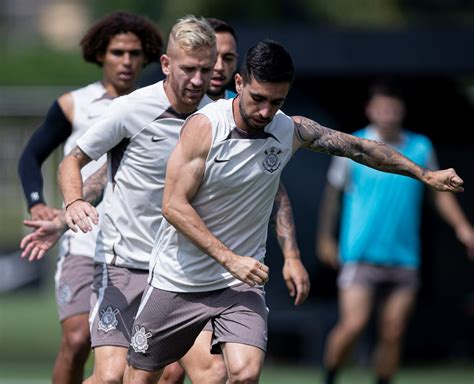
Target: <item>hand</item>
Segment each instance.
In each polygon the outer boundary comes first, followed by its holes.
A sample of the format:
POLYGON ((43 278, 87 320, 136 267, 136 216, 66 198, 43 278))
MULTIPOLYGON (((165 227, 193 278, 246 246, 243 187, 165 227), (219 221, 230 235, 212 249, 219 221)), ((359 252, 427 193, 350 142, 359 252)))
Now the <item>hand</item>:
POLYGON ((226 262, 224 266, 234 277, 251 286, 262 285, 266 283, 268 279, 269 268, 257 260, 251 257, 244 256, 240 256, 233 254, 230 259, 230 260, 226 262))
POLYGON ((78 232, 77 226, 84 233, 92 231, 92 226, 91 221, 94 225, 98 225, 98 213, 96 209, 89 203, 85 201, 81 200, 77 200, 68 207, 66 211, 65 217, 67 224, 72 231, 78 232))
POLYGON ((320 236, 318 239, 318 243, 317 252, 319 260, 323 263, 334 269, 339 269, 338 250, 337 242, 332 238, 324 236, 320 236))
POLYGON ((299 258, 289 258, 285 260, 283 271, 283 276, 291 297, 295 297, 294 305, 299 305, 303 303, 306 299, 309 293, 310 287, 310 282, 308 274, 304 266, 299 258))
POLYGON ((474 261, 474 229, 470 226, 461 226, 458 228, 456 228, 456 233, 457 237, 461 243, 463 243, 466 248, 466 252, 467 252, 469 258, 474 261))
POLYGON ((443 170, 435 171, 430 171, 427 176, 426 182, 432 187, 437 190, 441 191, 462 192, 464 191, 464 188, 462 187, 463 181, 456 173, 453 168, 443 170))
POLYGON ((38 203, 40 204, 36 204, 30 208, 31 220, 47 220, 51 221, 52 220, 59 214, 60 210, 55 208, 52 208, 43 203, 38 203))
POLYGON ((24 223, 27 227, 35 228, 35 231, 23 237, 20 244, 22 250, 21 257, 22 258, 29 256, 28 261, 40 260, 49 249, 52 248, 61 236, 63 232, 63 226, 54 221, 37 221, 25 220, 24 223))

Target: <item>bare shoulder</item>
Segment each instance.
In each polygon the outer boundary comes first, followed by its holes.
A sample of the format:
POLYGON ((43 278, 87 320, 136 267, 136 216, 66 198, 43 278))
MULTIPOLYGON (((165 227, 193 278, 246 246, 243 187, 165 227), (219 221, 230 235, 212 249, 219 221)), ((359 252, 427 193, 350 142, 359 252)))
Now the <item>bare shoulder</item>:
POLYGON ((74 103, 72 95, 70 92, 64 94, 58 98, 58 102, 64 114, 71 123, 73 121, 74 111, 74 103))
POLYGON ((206 157, 210 149, 212 140, 211 123, 209 119, 205 115, 197 113, 198 114, 193 115, 187 119, 183 126, 179 143, 183 150, 188 153, 193 153, 194 155, 206 157))

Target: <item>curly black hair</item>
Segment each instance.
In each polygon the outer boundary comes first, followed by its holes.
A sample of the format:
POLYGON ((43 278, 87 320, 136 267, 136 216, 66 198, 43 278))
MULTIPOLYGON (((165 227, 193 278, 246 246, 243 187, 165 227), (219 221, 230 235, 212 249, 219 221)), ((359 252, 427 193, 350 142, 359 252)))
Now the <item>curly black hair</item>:
POLYGON ((106 52, 110 40, 116 35, 129 32, 133 33, 140 39, 147 64, 148 63, 159 60, 163 47, 163 39, 161 34, 157 27, 146 17, 122 11, 117 11, 106 16, 95 23, 85 34, 80 43, 84 60, 102 66, 97 57, 106 52))

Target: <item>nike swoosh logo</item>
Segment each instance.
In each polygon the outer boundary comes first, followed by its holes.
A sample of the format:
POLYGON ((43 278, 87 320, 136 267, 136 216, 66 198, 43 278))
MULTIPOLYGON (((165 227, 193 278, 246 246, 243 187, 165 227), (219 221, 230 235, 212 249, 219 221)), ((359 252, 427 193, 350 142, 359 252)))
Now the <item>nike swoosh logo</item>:
POLYGON ((95 119, 101 116, 102 115, 88 115, 87 118, 90 119, 95 119))
POLYGON ((220 159, 216 158, 213 160, 217 163, 221 163, 230 161, 230 159, 220 159))
POLYGON ((153 136, 151 139, 152 142, 157 142, 162 141, 166 139, 166 137, 163 137, 153 136))

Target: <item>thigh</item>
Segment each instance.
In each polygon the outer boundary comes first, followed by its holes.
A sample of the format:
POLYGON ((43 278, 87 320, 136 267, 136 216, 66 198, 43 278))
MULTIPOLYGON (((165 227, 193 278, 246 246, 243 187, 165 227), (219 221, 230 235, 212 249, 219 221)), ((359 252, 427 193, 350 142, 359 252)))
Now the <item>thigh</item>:
POLYGON ((165 366, 182 358, 192 346, 195 340, 210 318, 208 293, 191 293, 185 294, 165 291, 151 287, 149 287, 144 295, 133 325, 133 335, 128 355, 128 361, 135 368, 150 371, 157 371, 165 366))
POLYGON ((130 343, 133 320, 137 312, 144 289, 147 287, 147 281, 148 275, 147 271, 135 270, 103 264, 96 264, 95 268, 90 318, 91 334, 92 347, 105 346, 117 346, 127 348, 130 343))
POLYGON ((90 310, 90 299, 92 291, 92 285, 94 270, 94 264, 92 259, 86 256, 64 255, 59 258, 57 262, 57 267, 55 277, 56 300, 59 314, 59 318, 61 322, 72 317, 83 314, 88 314, 90 310))
POLYGON ((263 365, 265 356, 265 352, 261 349, 250 345, 235 343, 226 343, 222 345, 222 349, 224 360, 231 379, 243 374, 244 376, 251 377, 258 381, 263 365))
POLYGON ((266 352, 267 338, 267 323, 269 310, 266 305, 265 298, 265 293, 263 287, 251 287, 246 284, 240 284, 224 290, 214 297, 211 305, 215 310, 215 314, 212 319, 213 330, 212 349, 212 353, 220 353, 220 343, 235 343, 249 345, 260 349, 266 352))
POLYGON ((380 327, 383 332, 389 332, 398 336, 403 333, 408 318, 414 306, 416 299, 416 290, 409 287, 404 288, 392 289, 385 296, 381 307, 380 318, 380 327))
POLYGON ((355 328, 361 328, 366 324, 370 316, 373 305, 375 286, 371 270, 362 265, 355 264, 344 265, 338 279, 339 291, 339 313, 340 321, 355 328))

